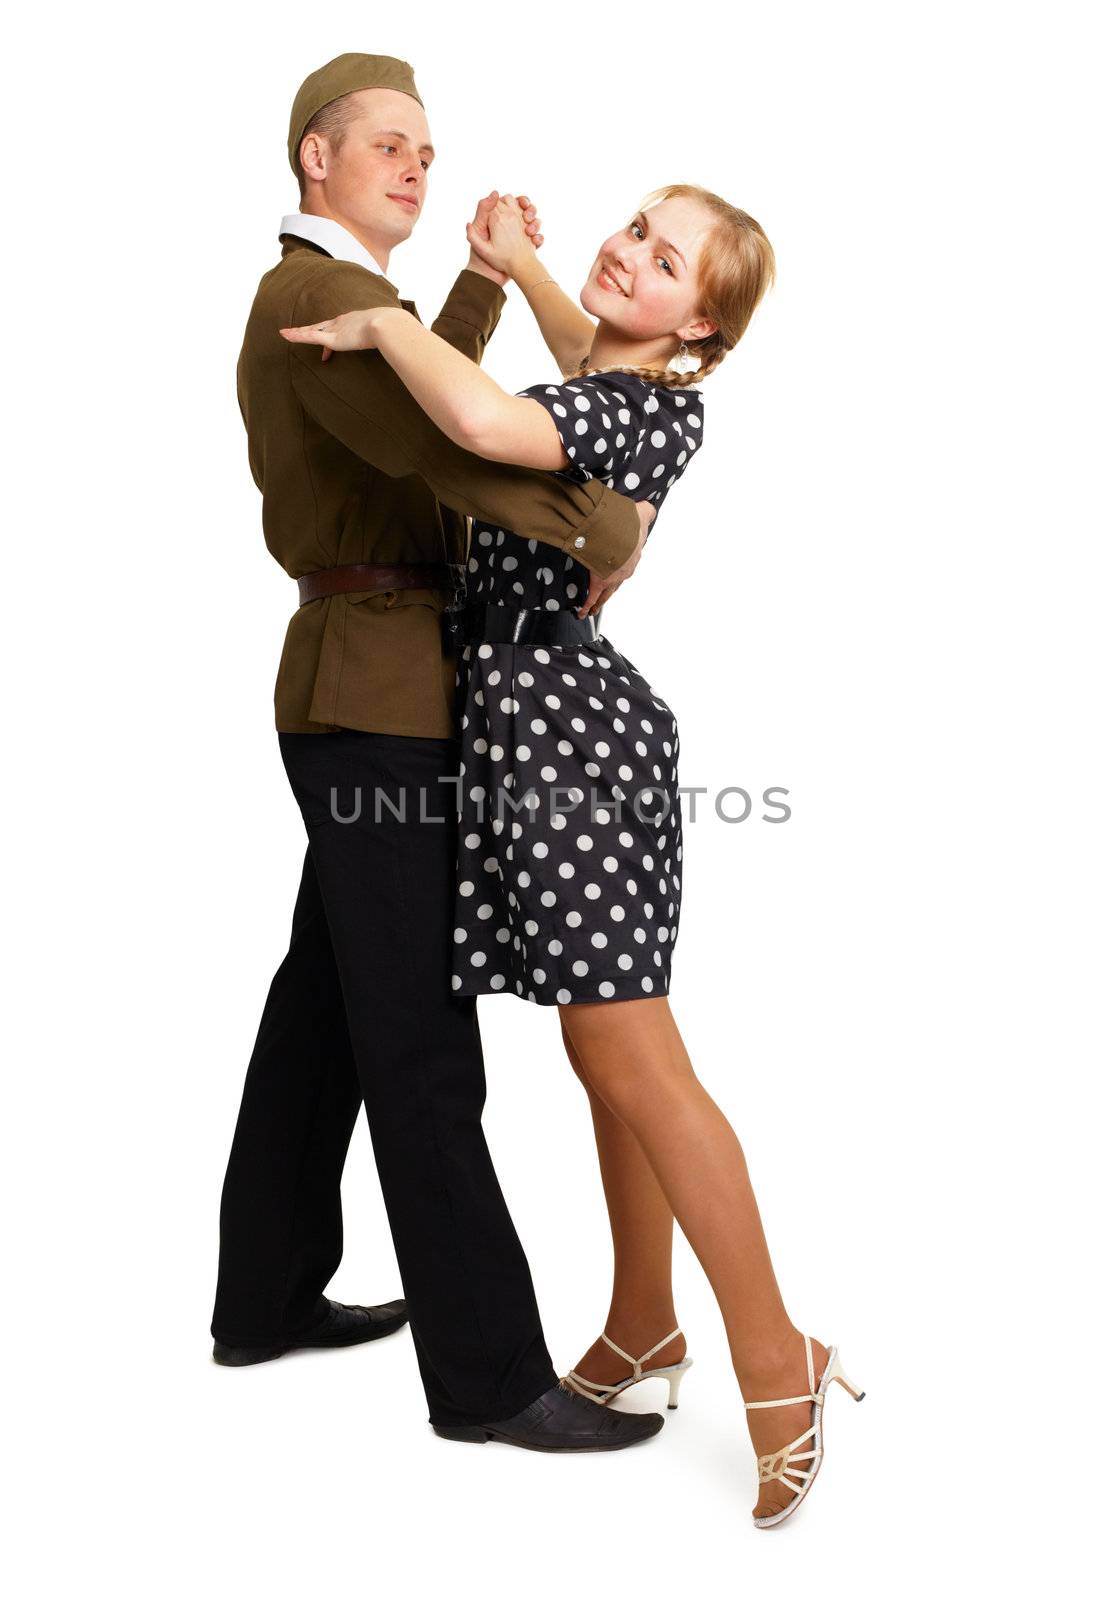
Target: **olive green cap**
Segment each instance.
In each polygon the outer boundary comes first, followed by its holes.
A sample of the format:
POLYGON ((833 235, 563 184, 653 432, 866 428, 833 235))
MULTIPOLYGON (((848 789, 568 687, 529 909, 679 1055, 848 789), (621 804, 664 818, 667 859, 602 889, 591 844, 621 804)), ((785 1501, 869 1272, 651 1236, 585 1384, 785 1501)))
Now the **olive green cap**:
POLYGON ((363 89, 384 88, 407 94, 423 105, 415 85, 412 66, 408 63, 392 57, 346 52, 308 76, 296 93, 291 113, 288 146, 289 160, 295 175, 300 176, 299 150, 302 138, 309 123, 318 112, 334 100, 363 89))

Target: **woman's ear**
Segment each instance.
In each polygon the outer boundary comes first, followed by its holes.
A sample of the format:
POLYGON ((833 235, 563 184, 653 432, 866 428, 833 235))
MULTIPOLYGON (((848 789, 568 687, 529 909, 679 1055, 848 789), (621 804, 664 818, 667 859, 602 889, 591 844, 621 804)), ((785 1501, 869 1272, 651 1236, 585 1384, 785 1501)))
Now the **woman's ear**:
POLYGON ((706 318, 701 318, 693 321, 682 328, 676 331, 676 337, 684 343, 700 340, 717 331, 717 324, 706 318))

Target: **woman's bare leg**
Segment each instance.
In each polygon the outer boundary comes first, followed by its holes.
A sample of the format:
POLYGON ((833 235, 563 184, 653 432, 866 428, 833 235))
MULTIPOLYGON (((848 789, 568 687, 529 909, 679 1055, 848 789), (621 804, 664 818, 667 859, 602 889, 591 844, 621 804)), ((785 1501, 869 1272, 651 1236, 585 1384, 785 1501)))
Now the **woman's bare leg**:
MULTIPOLYGON (((677 1326, 672 1290, 673 1213, 636 1138, 605 1105, 585 1077, 573 1044, 562 1022, 562 1034, 571 1065, 584 1086, 592 1114, 604 1192, 610 1220, 614 1252, 614 1274, 611 1303, 604 1327, 610 1339, 636 1358, 677 1326)), ((631 1376, 631 1368, 599 1338, 573 1369, 580 1375, 597 1383, 612 1384, 631 1376)), ((651 1366, 670 1365, 682 1359, 687 1347, 681 1333, 652 1358, 651 1366)))
MULTIPOLYGON (((777 1283, 742 1150, 731 1126, 696 1077, 666 998, 562 1006, 562 1021, 588 1086, 637 1142, 666 1200, 707 1274, 723 1314, 736 1375, 746 1399, 768 1399, 807 1392, 802 1338, 787 1315, 777 1283)), ((809 1405, 745 1413, 756 1452, 769 1453, 805 1431, 811 1422, 809 1405)), ((766 1514, 788 1503, 791 1493, 775 1481, 762 1486, 756 1514, 766 1514)), ((820 1372, 827 1360, 822 1346, 813 1341, 813 1352, 820 1372)), ((637 1216, 622 1214, 624 1225, 637 1230, 637 1216)), ((611 1151, 621 1162, 621 1147, 612 1142, 611 1151)))

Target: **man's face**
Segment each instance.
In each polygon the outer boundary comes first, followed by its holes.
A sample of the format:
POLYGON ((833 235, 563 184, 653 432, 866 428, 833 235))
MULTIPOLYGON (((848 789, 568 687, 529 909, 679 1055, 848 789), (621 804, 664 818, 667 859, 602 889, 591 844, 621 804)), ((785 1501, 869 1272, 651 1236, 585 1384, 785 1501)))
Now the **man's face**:
POLYGON ((435 156, 423 107, 412 97, 398 91, 378 88, 358 91, 353 98, 361 103, 359 114, 349 127, 338 151, 325 148, 321 157, 324 168, 324 179, 308 186, 318 191, 329 213, 361 234, 373 237, 389 248, 408 239, 422 211, 426 195, 429 168, 435 156))

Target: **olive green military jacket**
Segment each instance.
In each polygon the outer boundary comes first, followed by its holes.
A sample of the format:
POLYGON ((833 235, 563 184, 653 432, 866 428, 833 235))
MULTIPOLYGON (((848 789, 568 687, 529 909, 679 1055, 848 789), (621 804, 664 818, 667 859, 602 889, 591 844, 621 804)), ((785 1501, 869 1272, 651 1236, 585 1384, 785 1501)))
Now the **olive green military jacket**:
MULTIPOLYGON (((384 277, 287 235, 281 261, 260 280, 237 368, 239 406, 246 426, 251 470, 263 497, 263 530, 269 550, 292 578, 323 568, 354 563, 464 562, 467 551, 467 516, 478 517, 566 551, 604 577, 626 562, 638 542, 637 512, 631 501, 594 482, 580 484, 551 474, 488 462, 458 447, 434 426, 378 352, 345 353, 323 363, 319 347, 287 344, 277 329, 326 319, 346 310, 387 304, 416 311, 384 277)), ((442 634, 441 613, 450 599, 444 591, 414 590, 334 595, 299 607, 289 622, 275 689, 276 726, 284 732, 324 732, 339 726, 397 735, 452 736, 455 662, 442 634)), ((463 271, 432 328, 470 358, 479 361, 506 299, 500 288, 481 274, 463 271)))

